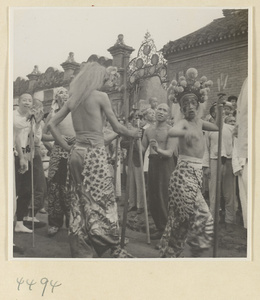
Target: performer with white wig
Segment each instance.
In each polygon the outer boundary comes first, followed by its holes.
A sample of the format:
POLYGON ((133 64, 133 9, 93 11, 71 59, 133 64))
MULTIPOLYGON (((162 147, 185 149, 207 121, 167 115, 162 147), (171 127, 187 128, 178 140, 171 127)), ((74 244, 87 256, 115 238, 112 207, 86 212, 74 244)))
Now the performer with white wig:
POLYGON ((116 133, 136 138, 141 137, 141 131, 137 129, 133 130, 129 130, 119 123, 112 109, 110 101, 106 93, 100 91, 107 80, 111 86, 118 73, 115 67, 110 67, 107 69, 94 61, 85 65, 71 83, 70 88, 70 99, 55 116, 51 119, 48 126, 57 143, 68 151, 70 151, 69 160, 69 180, 68 184, 71 201, 70 212, 70 224, 69 235, 72 257, 94 257, 94 249, 100 258, 106 250, 110 249, 112 258, 122 258, 133 257, 125 250, 121 249, 119 241, 119 230, 118 217, 112 177, 109 171, 103 133, 104 121, 105 116, 116 133), (76 142, 71 148, 62 137, 58 129, 59 125, 70 112, 76 134, 76 142))

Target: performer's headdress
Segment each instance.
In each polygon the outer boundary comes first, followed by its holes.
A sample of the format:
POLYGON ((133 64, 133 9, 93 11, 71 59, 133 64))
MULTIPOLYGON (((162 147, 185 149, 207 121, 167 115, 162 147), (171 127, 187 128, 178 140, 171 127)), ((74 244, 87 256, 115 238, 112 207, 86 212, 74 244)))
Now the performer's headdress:
POLYGON ((60 87, 56 89, 55 88, 54 95, 51 107, 53 111, 57 111, 59 108, 60 110, 60 108, 57 102, 57 99, 60 93, 65 90, 67 91, 67 89, 63 87, 60 87))
POLYGON ((193 68, 189 68, 186 73, 185 76, 181 76, 178 81, 178 83, 176 80, 172 80, 167 90, 168 94, 168 99, 174 103, 181 103, 181 101, 185 95, 189 95, 190 94, 195 95, 198 101, 198 102, 203 103, 208 99, 208 94, 210 90, 210 87, 213 86, 213 82, 210 80, 208 80, 206 76, 203 76, 199 79, 197 79, 198 75, 198 73, 197 69, 193 68))
POLYGON ((119 85, 120 73, 119 75, 117 67, 111 66, 110 66, 106 68, 105 82, 106 83, 104 84, 110 87, 116 86, 115 87, 119 85))

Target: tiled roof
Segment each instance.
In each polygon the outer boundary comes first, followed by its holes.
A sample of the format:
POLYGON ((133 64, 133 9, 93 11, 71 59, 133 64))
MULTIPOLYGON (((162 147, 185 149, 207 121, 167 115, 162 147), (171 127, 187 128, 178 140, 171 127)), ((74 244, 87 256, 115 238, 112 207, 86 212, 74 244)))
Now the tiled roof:
POLYGON ((163 54, 166 58, 170 54, 187 50, 191 48, 199 47, 207 44, 219 42, 219 41, 231 39, 238 36, 247 35, 248 31, 248 9, 241 9, 239 10, 223 10, 224 17, 216 19, 209 24, 202 28, 198 30, 175 41, 171 41, 165 45, 162 49, 163 54))

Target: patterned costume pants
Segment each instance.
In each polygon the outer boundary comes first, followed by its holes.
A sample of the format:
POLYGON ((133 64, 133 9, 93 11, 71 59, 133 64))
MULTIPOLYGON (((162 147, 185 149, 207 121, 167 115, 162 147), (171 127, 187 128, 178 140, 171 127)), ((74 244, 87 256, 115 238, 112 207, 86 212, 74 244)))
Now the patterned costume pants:
POLYGON ((71 249, 72 257, 93 257, 94 249, 99 257, 107 250, 111 248, 113 257, 122 257, 119 255, 125 255, 119 245, 119 229, 117 209, 114 192, 113 179, 108 167, 107 156, 104 146, 96 147, 88 146, 84 147, 74 146, 70 154, 69 161, 68 187, 71 200, 69 237, 71 249))
POLYGON ((213 219, 209 211, 209 209, 201 193, 202 181, 202 170, 193 166, 195 165, 186 161, 180 161, 171 176, 169 186, 169 210, 168 221, 163 235, 160 242, 160 257, 169 257, 174 258, 181 257, 186 242, 191 248, 192 256, 199 256, 203 249, 208 249, 211 245, 213 230, 213 219))
POLYGON ((58 145, 54 145, 51 155, 50 160, 48 178, 48 220, 49 226, 61 227, 63 226, 64 216, 66 217, 66 226, 69 227, 69 222, 70 200, 67 191, 66 187, 67 169, 67 161, 68 153, 58 145))

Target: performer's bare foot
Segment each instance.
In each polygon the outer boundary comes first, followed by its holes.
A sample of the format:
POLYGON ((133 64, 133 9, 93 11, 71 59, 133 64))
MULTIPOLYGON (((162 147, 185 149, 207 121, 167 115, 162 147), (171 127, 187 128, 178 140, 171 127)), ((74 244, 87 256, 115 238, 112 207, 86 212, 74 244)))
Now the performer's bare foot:
POLYGON ((28 228, 27 227, 23 225, 23 221, 17 221, 16 223, 15 230, 13 231, 17 232, 30 233, 34 232, 28 228))
POLYGON ((23 222, 24 221, 32 222, 32 220, 36 223, 40 222, 35 216, 34 219, 32 217, 28 216, 27 216, 23 218, 23 222))

